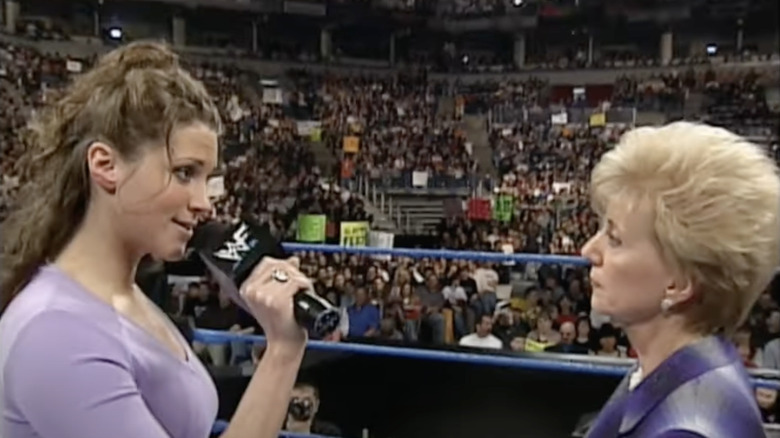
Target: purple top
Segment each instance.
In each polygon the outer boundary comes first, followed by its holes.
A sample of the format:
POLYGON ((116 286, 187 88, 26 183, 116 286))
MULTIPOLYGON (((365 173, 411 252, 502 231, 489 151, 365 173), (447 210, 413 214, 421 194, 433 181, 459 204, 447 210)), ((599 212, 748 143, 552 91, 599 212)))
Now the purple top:
POLYGON ((719 336, 711 336, 676 352, 651 373, 633 390, 629 390, 629 377, 624 378, 593 424, 587 436, 595 438, 608 437, 633 438, 760 438, 765 437, 761 418, 750 379, 738 353, 729 341, 719 336))
POLYGON ((187 352, 187 361, 180 360, 151 335, 90 293, 54 266, 43 268, 0 317, 0 437, 7 438, 207 438, 217 414, 218 397, 213 381, 173 324, 160 312, 187 352))

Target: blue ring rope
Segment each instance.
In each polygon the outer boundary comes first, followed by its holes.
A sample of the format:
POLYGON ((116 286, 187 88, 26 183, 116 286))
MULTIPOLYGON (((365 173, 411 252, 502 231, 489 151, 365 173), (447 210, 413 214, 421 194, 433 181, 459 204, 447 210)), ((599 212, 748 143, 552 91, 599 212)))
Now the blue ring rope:
MULTIPOLYGON (((565 356, 551 354, 547 357, 529 357, 509 356, 462 352, 443 351, 403 347, 370 345, 345 342, 341 343, 317 341, 309 341, 306 348, 317 351, 326 351, 367 355, 400 357, 409 359, 451 362, 545 371, 585 374, 614 377, 624 377, 631 363, 627 360, 625 365, 602 364, 596 361, 562 360, 565 356)), ((224 344, 236 341, 258 344, 265 344, 265 337, 257 335, 245 335, 222 331, 195 329, 193 340, 208 344, 224 344)), ((780 381, 764 378, 753 378, 754 386, 780 390, 780 381)))
MULTIPOLYGON (((292 433, 293 432, 282 431, 279 435, 280 438, 337 438, 335 437, 330 437, 321 435, 292 433)), ((218 435, 224 432, 227 428, 229 423, 223 420, 218 420, 214 423, 211 434, 218 435)))
POLYGON ((492 252, 481 252, 467 251, 396 248, 362 247, 350 247, 337 245, 319 244, 283 243, 283 247, 290 252, 315 252, 331 254, 336 253, 345 253, 363 255, 390 255, 398 257, 442 259, 455 260, 461 260, 465 259, 478 261, 499 263, 504 262, 509 262, 557 264, 585 266, 590 264, 585 258, 577 256, 551 255, 520 253, 507 254, 492 252))

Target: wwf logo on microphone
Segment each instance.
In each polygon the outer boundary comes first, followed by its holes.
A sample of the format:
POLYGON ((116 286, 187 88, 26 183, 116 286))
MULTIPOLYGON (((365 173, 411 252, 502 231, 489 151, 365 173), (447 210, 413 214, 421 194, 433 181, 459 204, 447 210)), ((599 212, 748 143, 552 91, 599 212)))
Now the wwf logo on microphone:
POLYGON ((219 249, 213 253, 214 257, 219 259, 236 263, 240 262, 252 248, 254 239, 251 238, 249 226, 243 222, 235 230, 229 240, 225 241, 219 249))

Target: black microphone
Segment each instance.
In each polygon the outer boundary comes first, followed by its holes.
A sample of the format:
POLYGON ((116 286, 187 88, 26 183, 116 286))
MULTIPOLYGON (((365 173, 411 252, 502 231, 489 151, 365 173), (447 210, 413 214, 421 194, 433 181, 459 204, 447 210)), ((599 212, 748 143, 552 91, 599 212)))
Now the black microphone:
MULTIPOLYGON (((196 228, 190 245, 197 253, 222 290, 230 296, 231 300, 250 314, 251 310, 239 293, 240 287, 263 258, 267 256, 282 259, 288 258, 281 244, 273 237, 267 224, 260 226, 246 218, 234 226, 213 222, 204 223, 196 228)), ((294 295, 293 300, 295 318, 299 325, 307 330, 311 338, 320 339, 334 332, 340 326, 341 316, 339 310, 311 290, 301 290, 294 295)))

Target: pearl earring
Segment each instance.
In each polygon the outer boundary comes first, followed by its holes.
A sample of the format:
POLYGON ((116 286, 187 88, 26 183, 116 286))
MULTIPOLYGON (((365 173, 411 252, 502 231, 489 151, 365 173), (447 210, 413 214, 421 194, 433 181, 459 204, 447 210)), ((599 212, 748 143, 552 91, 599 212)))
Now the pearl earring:
POLYGON ((668 313, 671 308, 674 304, 674 302, 669 298, 664 298, 661 302, 661 309, 663 313, 668 313))

